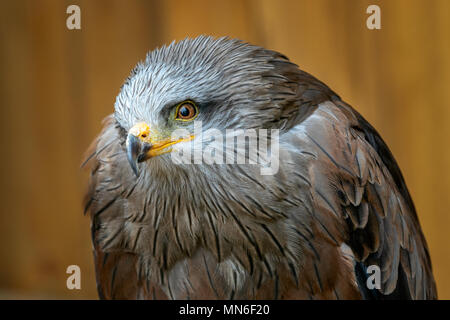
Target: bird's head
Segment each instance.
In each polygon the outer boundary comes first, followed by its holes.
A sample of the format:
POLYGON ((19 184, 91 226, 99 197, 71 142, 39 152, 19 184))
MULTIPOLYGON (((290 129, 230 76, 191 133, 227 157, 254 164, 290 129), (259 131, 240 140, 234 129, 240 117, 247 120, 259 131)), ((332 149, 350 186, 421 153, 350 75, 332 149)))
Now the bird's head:
POLYGON ((122 87, 115 104, 115 118, 126 134, 126 142, 128 159, 135 173, 138 174, 138 163, 166 154, 178 148, 188 147, 195 139, 194 122, 201 121, 203 131, 212 128, 222 130, 236 128, 269 128, 279 126, 284 108, 295 95, 297 89, 288 78, 299 69, 280 54, 236 40, 201 36, 194 39, 187 39, 164 46, 149 53, 144 61, 137 65, 122 87), (174 131, 185 133, 179 134, 174 138, 174 131))

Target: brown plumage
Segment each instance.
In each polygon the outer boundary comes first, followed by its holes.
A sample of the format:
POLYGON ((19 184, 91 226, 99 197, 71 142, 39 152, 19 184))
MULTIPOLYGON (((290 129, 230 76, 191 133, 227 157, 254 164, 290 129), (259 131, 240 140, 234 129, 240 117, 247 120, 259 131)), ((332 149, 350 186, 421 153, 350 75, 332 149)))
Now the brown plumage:
POLYGON ((89 151, 88 163, 92 172, 85 206, 92 218, 92 238, 99 296, 108 299, 431 299, 437 296, 427 246, 410 196, 401 173, 389 149, 372 126, 325 85, 296 66, 281 54, 234 40, 202 37, 176 43, 153 52, 131 74, 117 99, 115 115, 107 118, 102 132, 89 151), (171 107, 186 99, 197 101, 200 121, 220 129, 237 128, 261 128, 280 129, 280 168, 274 176, 262 176, 257 165, 174 164, 167 153, 139 162, 139 177, 135 176, 127 158, 129 133, 135 122, 144 121, 164 132, 175 130, 174 123, 166 119, 171 107), (366 268, 372 264, 381 268, 381 289, 368 290, 366 268))

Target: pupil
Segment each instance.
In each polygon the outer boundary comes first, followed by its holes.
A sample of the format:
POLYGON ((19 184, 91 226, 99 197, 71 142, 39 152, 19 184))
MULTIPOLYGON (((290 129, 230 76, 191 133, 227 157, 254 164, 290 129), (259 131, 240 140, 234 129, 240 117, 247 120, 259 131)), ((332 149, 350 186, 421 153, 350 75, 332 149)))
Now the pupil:
POLYGON ((182 107, 180 110, 180 112, 181 116, 185 117, 189 116, 190 113, 187 107, 182 107))

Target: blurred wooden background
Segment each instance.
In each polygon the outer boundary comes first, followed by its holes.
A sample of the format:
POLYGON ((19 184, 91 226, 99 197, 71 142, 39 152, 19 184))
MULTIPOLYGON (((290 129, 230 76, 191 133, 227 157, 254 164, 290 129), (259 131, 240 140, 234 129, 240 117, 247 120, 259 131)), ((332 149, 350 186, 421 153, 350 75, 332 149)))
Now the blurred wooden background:
POLYGON ((262 0, 201 1, 157 0, 110 1, 6 0, 0 3, 0 104, 1 174, 0 197, 0 298, 97 298, 95 289, 88 218, 82 216, 81 201, 87 175, 79 169, 84 151, 101 127, 101 119, 112 112, 116 94, 132 67, 151 49, 173 40, 200 34, 227 35, 283 52, 301 67, 326 83, 364 115, 379 131, 390 146, 402 169, 416 205, 421 222, 430 247, 440 298, 450 298, 450 149, 450 1, 446 0, 319 0, 290 1, 262 0), (66 287, 66 266, 78 264, 82 271, 82 290, 69 291, 66 287), (366 9, 369 4, 378 4, 381 8, 382 29, 373 31, 366 29, 366 9), (66 7, 74 3, 81 7, 81 30, 71 31, 66 28, 66 7))

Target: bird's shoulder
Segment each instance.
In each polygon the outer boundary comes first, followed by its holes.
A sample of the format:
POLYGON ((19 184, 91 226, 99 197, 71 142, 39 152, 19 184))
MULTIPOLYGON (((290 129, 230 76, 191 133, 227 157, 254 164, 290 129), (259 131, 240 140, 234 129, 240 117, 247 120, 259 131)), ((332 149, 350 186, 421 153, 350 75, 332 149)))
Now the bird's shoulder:
POLYGON ((309 158, 308 165, 309 180, 313 197, 315 222, 321 227, 317 228, 337 245, 348 244, 354 257, 355 273, 358 280, 362 282, 361 289, 363 296, 424 299, 437 297, 427 245, 421 230, 415 209, 399 167, 388 147, 374 128, 353 108, 338 98, 320 103, 308 116, 288 131, 287 138, 296 155, 309 158), (365 287, 366 269, 372 265, 379 267, 381 274, 381 287, 379 291, 369 290, 365 287))

